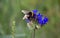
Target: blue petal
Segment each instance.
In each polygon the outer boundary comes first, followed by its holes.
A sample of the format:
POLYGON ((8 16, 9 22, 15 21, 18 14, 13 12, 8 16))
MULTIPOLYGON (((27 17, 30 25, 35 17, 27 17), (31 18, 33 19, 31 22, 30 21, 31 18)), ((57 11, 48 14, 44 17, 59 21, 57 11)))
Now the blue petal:
POLYGON ((42 20, 43 15, 39 13, 37 16, 38 21, 39 20, 42 20))
POLYGON ((43 21, 41 15, 37 20, 40 25, 44 25, 45 24, 48 22, 48 18, 46 17, 44 17, 43 21))
POLYGON ((35 14, 39 11, 35 9, 36 10, 32 10, 34 14, 35 14))
POLYGON ((25 20, 28 24, 30 21, 29 19, 25 19, 25 20))
POLYGON ((48 21, 48 18, 46 17, 45 16, 43 21, 45 25, 48 21))

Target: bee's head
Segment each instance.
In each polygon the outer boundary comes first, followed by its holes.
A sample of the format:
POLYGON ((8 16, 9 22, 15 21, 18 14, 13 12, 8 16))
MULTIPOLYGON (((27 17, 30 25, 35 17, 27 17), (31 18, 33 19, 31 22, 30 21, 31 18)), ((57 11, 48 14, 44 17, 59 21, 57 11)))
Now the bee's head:
POLYGON ((31 11, 27 10, 22 10, 22 13, 26 15, 27 14, 31 11))

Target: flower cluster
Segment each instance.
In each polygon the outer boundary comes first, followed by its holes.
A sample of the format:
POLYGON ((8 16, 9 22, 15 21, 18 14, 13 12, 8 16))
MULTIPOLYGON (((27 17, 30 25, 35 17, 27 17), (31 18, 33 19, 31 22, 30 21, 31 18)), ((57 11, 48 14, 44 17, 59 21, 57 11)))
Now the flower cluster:
POLYGON ((37 14, 38 10, 32 10, 32 11, 37 17, 37 19, 36 19, 39 25, 40 24, 42 26, 48 22, 48 18, 47 17, 42 15, 43 14, 38 13, 37 14))

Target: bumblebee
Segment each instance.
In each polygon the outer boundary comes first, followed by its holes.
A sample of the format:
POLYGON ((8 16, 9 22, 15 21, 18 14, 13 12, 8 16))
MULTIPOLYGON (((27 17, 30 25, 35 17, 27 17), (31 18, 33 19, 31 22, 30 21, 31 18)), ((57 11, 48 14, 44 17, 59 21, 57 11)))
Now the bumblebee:
POLYGON ((34 27, 33 24, 33 22, 37 22, 39 25, 34 28, 40 28, 41 27, 48 22, 48 18, 45 16, 44 18, 43 15, 39 13, 37 14, 38 11, 36 10, 28 11, 30 10, 22 10, 23 14, 25 14, 23 18, 23 21, 25 19, 27 23, 27 25, 30 25, 28 26, 30 29, 30 26, 34 27))
MULTIPOLYGON (((23 14, 25 14, 23 18, 23 21, 25 19, 27 23, 27 26, 31 29, 32 26, 32 30, 34 28, 33 23, 33 21, 36 21, 35 15, 32 11, 26 10, 22 10, 23 14)), ((36 29, 40 27, 38 26, 35 27, 36 29)))
POLYGON ((25 19, 29 19, 31 22, 32 18, 33 20, 35 15, 32 11, 26 10, 22 10, 22 12, 26 15, 22 18, 25 19))

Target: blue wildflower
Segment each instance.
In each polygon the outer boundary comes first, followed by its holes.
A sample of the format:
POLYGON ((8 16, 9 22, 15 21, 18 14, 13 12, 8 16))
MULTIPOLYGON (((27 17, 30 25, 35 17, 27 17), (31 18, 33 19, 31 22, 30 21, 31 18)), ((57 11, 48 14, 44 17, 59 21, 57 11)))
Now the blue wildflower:
POLYGON ((38 10, 32 10, 35 15, 34 17, 36 18, 37 15, 37 22, 38 22, 38 24, 43 25, 46 24, 48 22, 48 18, 46 16, 45 17, 43 17, 43 15, 39 13, 37 13, 38 12, 38 10), (44 18, 44 19, 43 19, 44 18))
POLYGON ((36 10, 32 10, 33 13, 35 14, 39 11, 35 9, 36 10))
POLYGON ((46 17, 44 17, 40 15, 36 16, 39 18, 37 20, 40 25, 43 25, 47 23, 48 22, 48 18, 46 17), (43 18, 44 18, 44 19, 43 20, 43 18))

